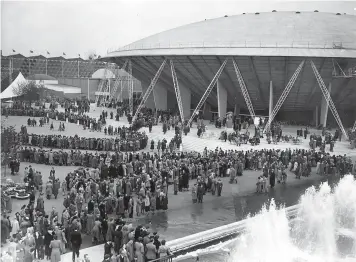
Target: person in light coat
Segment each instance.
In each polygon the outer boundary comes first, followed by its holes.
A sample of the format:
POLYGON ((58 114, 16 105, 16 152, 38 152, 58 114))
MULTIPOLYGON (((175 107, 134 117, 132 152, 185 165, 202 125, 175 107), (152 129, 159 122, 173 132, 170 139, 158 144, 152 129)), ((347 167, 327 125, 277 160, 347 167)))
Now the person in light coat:
POLYGON ((11 236, 15 235, 16 234, 17 234, 20 229, 19 222, 15 216, 11 222, 11 236))

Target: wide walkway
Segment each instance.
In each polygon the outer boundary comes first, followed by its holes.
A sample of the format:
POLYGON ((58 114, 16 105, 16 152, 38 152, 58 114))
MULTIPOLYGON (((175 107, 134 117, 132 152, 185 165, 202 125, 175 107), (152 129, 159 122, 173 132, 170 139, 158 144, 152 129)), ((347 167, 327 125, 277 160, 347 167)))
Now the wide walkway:
MULTIPOLYGON (((315 174, 315 169, 310 177, 299 180, 295 179, 293 174, 289 173, 286 186, 277 184, 275 189, 265 194, 255 194, 257 176, 261 175, 261 171, 245 171, 243 176, 238 178, 238 184, 229 184, 227 178, 223 179, 222 197, 212 196, 209 192, 204 198, 204 204, 193 204, 191 200, 191 192, 181 192, 176 195, 172 193, 172 186, 169 187, 169 196, 168 211, 160 212, 146 216, 136 217, 130 222, 135 226, 141 224, 146 225, 152 232, 158 231, 161 239, 171 240, 236 221, 244 218, 247 214, 258 212, 264 203, 274 197, 278 203, 282 203, 288 206, 296 203, 299 197, 309 185, 318 184, 323 178, 315 174)), ((244 145, 240 147, 216 139, 222 130, 209 125, 207 133, 212 135, 208 138, 198 138, 196 134, 196 127, 193 127, 190 133, 183 137, 183 151, 201 151, 206 147, 211 150, 220 147, 226 149, 246 150, 268 148, 280 149, 291 148, 301 148, 308 149, 308 139, 302 139, 301 145, 294 145, 290 143, 280 143, 276 145, 268 145, 264 138, 259 146, 244 145)), ((101 132, 90 132, 75 124, 67 123, 65 132, 57 132, 59 121, 53 121, 55 128, 54 132, 49 130, 49 126, 39 127, 27 127, 29 133, 44 134, 58 134, 70 136, 78 135, 85 137, 110 137, 101 132)), ((158 141, 164 138, 168 140, 174 136, 174 131, 170 130, 164 135, 162 131, 162 125, 153 126, 153 130, 150 134, 147 128, 142 128, 148 135, 150 140, 158 141)), ((350 151, 348 141, 336 142, 335 154, 348 154, 355 159, 356 150, 350 151)), ((45 200, 45 209, 49 210, 55 206, 60 214, 63 209, 63 197, 60 193, 57 199, 45 200)), ((13 125, 19 132, 21 125, 27 125, 27 117, 16 117, 10 116, 6 121, 6 125, 13 125)), ((56 176, 62 181, 68 173, 73 171, 77 168, 73 166, 55 166, 56 176)), ((51 166, 35 164, 30 165, 42 173, 44 183, 48 178, 51 166)), ((23 180, 24 169, 30 163, 21 163, 19 175, 10 177, 18 183, 23 180)), ((27 201, 13 199, 13 211, 10 216, 14 215, 27 201)), ((108 119, 107 123, 116 126, 128 125, 125 117, 118 122, 108 119)), ((284 134, 296 135, 296 127, 283 127, 284 134)), ((89 236, 85 238, 82 248, 91 247, 91 242, 89 236)), ((89 114, 94 117, 98 117, 102 110, 97 109, 89 114)), ((101 246, 93 248, 91 252, 103 252, 101 246)), ((310 132, 321 133, 318 129, 310 132)), ((108 113, 113 110, 107 109, 108 113)), ((195 182, 191 180, 190 185, 195 182)), ((62 261, 67 261, 67 257, 62 261)))

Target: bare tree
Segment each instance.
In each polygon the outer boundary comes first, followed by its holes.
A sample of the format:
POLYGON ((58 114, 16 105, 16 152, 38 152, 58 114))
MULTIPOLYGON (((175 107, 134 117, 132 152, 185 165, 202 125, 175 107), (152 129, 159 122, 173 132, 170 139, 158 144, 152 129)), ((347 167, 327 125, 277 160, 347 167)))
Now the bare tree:
POLYGON ((87 59, 89 60, 93 60, 97 59, 97 56, 95 50, 91 50, 87 52, 87 59))
POLYGON ((18 144, 16 140, 16 134, 14 126, 10 126, 6 127, 5 126, 4 122, 2 122, 1 129, 1 167, 4 167, 4 175, 6 178, 6 170, 8 165, 9 165, 11 158, 11 148, 17 145, 18 144))
POLYGON ((30 104, 33 101, 39 100, 41 94, 43 90, 43 85, 39 85, 34 82, 36 81, 29 81, 27 82, 26 82, 19 84, 17 88, 14 89, 14 93, 18 96, 18 98, 24 101, 28 101, 30 104))

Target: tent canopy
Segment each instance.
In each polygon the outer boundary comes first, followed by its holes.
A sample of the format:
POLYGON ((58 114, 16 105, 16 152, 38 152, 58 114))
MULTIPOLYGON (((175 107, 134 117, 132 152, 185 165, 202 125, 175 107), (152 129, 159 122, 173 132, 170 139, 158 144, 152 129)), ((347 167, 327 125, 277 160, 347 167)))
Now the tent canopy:
POLYGON ((23 83, 26 83, 27 81, 24 77, 21 72, 20 72, 14 81, 1 93, 0 98, 1 99, 7 99, 15 97, 19 96, 15 94, 15 92, 19 85, 23 83))

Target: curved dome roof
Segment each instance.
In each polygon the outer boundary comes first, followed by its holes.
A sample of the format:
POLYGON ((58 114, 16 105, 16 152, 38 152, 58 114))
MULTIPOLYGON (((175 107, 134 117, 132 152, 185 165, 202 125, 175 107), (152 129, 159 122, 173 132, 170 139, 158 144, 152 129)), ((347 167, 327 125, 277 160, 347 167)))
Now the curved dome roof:
MULTIPOLYGON (((217 48, 221 50, 215 50, 210 54, 219 55, 230 55, 229 51, 220 49, 230 49, 237 48, 244 49, 248 48, 257 49, 279 49, 283 48, 292 49, 307 49, 311 51, 318 49, 332 49, 339 54, 342 49, 345 56, 345 50, 351 50, 346 56, 356 57, 356 16, 352 15, 338 15, 330 13, 312 12, 272 12, 268 13, 261 13, 237 15, 213 19, 186 25, 150 36, 119 49, 108 50, 108 57, 116 56, 143 55, 209 55, 209 50, 217 48)), ((261 55, 274 55, 268 52, 261 55)), ((310 55, 316 55, 311 52, 310 55)))

